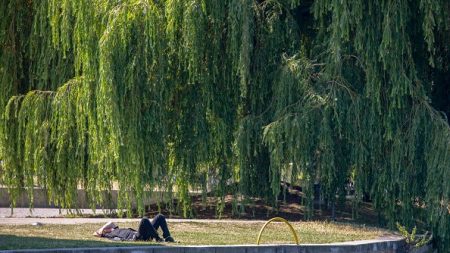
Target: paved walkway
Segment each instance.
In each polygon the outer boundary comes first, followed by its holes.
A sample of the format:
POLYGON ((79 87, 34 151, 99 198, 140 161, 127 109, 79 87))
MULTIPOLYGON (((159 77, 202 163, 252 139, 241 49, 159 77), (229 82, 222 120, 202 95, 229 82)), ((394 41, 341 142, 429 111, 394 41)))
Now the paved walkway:
MULTIPOLYGON (((0 225, 23 225, 32 224, 38 222, 44 224, 67 224, 71 225, 76 224, 97 223, 101 223, 103 224, 109 221, 112 221, 117 223, 124 222, 139 222, 140 219, 112 218, 0 218, 0 225)), ((167 219, 168 223, 179 222, 184 222, 207 223, 212 223, 210 222, 219 223, 225 223, 229 222, 236 223, 263 223, 266 221, 250 220, 217 220, 195 219, 167 219)))
POLYGON ((117 212, 117 209, 112 210, 108 210, 96 209, 95 212, 91 209, 79 209, 78 212, 74 209, 70 210, 69 209, 47 208, 33 208, 31 212, 29 208, 14 208, 12 214, 10 208, 0 208, 0 219, 5 218, 62 218, 66 218, 72 214, 95 215, 110 214, 112 211, 117 212))
MULTIPOLYGON (((59 209, 45 208, 35 208, 31 214, 28 208, 15 208, 12 216, 11 213, 11 209, 7 208, 0 208, 0 225, 22 225, 31 224, 37 222, 44 224, 74 224, 97 223, 105 223, 109 221, 118 222, 137 222, 141 219, 135 218, 136 219, 116 218, 64 218, 68 211, 64 210, 60 214, 59 209)), ((219 220, 197 219, 170 219, 169 217, 168 222, 206 222, 204 223, 213 222, 228 222, 257 223, 263 223, 263 220, 219 220)), ((93 210, 88 209, 79 210, 84 214, 93 214, 93 210)), ((96 214, 102 214, 102 209, 96 210, 96 214)))
MULTIPOLYGON (((11 215, 11 208, 0 208, 0 218, 19 218, 34 217, 45 218, 64 217, 71 212, 65 209, 49 208, 34 208, 31 213, 29 208, 14 208, 11 215)), ((94 214, 91 209, 80 209, 81 214, 94 214)), ((96 209, 95 214, 101 214, 105 213, 100 209, 96 209)), ((76 211, 72 209, 72 213, 76 213, 76 211)))

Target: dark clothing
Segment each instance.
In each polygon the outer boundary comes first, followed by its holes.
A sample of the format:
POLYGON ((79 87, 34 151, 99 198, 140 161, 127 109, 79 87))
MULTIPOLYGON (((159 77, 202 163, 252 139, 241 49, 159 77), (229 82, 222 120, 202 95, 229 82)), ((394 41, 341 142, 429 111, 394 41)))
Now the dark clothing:
POLYGON ((161 240, 157 231, 160 227, 163 232, 163 237, 166 238, 170 236, 170 234, 165 217, 161 214, 159 214, 154 217, 151 223, 148 218, 145 217, 141 219, 138 229, 138 231, 130 228, 124 229, 117 228, 110 232, 103 235, 105 237, 114 240, 123 240, 121 241, 130 240, 141 240, 145 241, 155 239, 159 242, 161 240))
POLYGON ((170 232, 169 232, 165 217, 161 214, 158 214, 153 218, 151 222, 150 222, 148 218, 144 217, 141 221, 139 225, 138 232, 138 237, 137 235, 138 240, 149 240, 154 239, 159 240, 160 238, 157 232, 157 231, 160 227, 163 232, 163 237, 166 238, 170 236, 170 232))
POLYGON ((138 232, 130 228, 123 229, 121 228, 117 228, 112 231, 103 235, 103 236, 112 240, 129 241, 133 241, 137 239, 137 236, 138 232))

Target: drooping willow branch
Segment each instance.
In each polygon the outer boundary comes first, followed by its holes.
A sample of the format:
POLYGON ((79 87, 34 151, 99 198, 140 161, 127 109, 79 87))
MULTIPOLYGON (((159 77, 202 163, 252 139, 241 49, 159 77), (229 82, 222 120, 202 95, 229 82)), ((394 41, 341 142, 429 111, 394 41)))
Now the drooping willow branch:
POLYGON ((442 0, 424 1, 367 1, 229 0, 221 1, 199 0, 80 0, 0 1, 0 159, 3 163, 1 184, 7 185, 14 202, 24 188, 32 199, 34 186, 47 189, 51 201, 63 207, 76 207, 77 187, 84 187, 93 207, 97 204, 105 205, 114 183, 119 187, 119 208, 131 209, 134 201, 142 214, 151 190, 164 189, 176 193, 183 215, 192 216, 190 192, 210 185, 219 202, 218 213, 223 211, 226 194, 262 197, 277 206, 281 181, 303 184, 307 217, 313 216, 313 185, 320 182, 322 197, 334 205, 345 197, 345 184, 352 179, 356 188, 355 207, 365 195, 390 225, 398 221, 410 227, 419 218, 433 229, 442 249, 448 246, 449 228, 448 204, 450 197, 448 146, 448 123, 431 107, 429 99, 432 85, 441 80, 430 74, 439 67, 444 76, 448 58, 438 56, 445 52, 448 3, 442 0))

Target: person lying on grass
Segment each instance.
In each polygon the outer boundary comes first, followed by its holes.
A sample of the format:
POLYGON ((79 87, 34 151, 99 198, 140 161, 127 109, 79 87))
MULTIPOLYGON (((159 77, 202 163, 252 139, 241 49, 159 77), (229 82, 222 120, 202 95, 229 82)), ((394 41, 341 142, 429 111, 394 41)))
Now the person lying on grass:
POLYGON ((104 237, 112 240, 129 241, 141 240, 142 241, 147 241, 155 239, 156 242, 175 242, 173 238, 171 237, 165 217, 160 213, 153 218, 151 222, 145 217, 140 220, 139 226, 137 231, 131 228, 120 228, 115 224, 113 222, 109 222, 93 233, 94 236, 100 237, 104 237), (159 227, 163 232, 163 240, 159 235, 157 231, 159 227))

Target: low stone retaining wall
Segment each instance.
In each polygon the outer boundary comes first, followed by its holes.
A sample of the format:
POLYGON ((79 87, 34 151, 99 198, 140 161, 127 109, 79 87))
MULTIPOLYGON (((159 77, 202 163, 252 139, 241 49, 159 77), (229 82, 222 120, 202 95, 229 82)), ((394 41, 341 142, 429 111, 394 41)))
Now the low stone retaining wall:
POLYGON ((47 253, 53 252, 64 253, 92 253, 97 252, 120 253, 406 253, 405 248, 405 242, 403 238, 393 237, 376 240, 358 241, 340 243, 326 244, 313 244, 291 245, 239 245, 217 246, 155 246, 133 247, 118 247, 96 248, 57 249, 27 250, 16 250, 0 251, 3 253, 22 253, 26 252, 47 253))
POLYGON ((414 248, 410 250, 410 253, 434 253, 438 252, 434 249, 433 248, 431 243, 429 244, 428 244, 419 248, 414 248))

